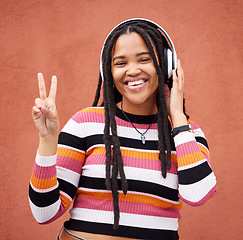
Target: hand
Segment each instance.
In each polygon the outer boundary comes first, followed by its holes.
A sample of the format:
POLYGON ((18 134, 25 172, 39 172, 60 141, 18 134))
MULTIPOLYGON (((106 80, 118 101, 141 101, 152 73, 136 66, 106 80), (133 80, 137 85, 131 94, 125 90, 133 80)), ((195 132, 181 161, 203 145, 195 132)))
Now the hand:
POLYGON ((174 69, 173 72, 173 77, 172 75, 173 80, 173 84, 171 89, 170 91, 168 85, 165 84, 164 91, 168 110, 174 127, 176 127, 187 124, 187 120, 183 110, 183 103, 184 83, 184 75, 183 70, 180 63, 180 59, 177 62, 177 73, 174 69))
POLYGON ((44 79, 42 74, 38 72, 38 78, 39 92, 40 98, 36 98, 35 101, 35 105, 32 110, 32 115, 35 125, 39 132, 40 137, 42 138, 46 138, 50 136, 52 136, 57 137, 59 133, 59 127, 60 125, 56 108, 55 101, 57 89, 57 79, 55 75, 54 77, 53 75, 50 89, 49 96, 47 97, 44 79))

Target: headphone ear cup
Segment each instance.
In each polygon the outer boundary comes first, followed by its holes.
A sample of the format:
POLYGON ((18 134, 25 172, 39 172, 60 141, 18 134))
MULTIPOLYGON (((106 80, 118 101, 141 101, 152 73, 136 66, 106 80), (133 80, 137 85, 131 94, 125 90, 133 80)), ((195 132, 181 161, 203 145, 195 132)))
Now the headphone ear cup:
POLYGON ((166 48, 165 51, 165 55, 164 53, 165 57, 166 62, 167 60, 168 75, 168 80, 172 75, 173 64, 173 60, 172 51, 170 49, 166 48))

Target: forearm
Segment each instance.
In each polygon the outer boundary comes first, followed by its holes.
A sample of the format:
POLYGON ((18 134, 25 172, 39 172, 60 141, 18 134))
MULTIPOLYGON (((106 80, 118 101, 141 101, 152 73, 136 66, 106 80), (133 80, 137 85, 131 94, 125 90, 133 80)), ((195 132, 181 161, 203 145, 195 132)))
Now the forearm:
POLYGON ((184 113, 183 112, 181 113, 171 113, 171 119, 173 127, 174 128, 179 127, 185 125, 189 124, 188 123, 187 119, 184 113))
POLYGON ((178 165, 179 194, 181 199, 191 205, 196 206, 200 205, 204 203, 215 193, 216 189, 216 179, 214 174, 209 164, 209 155, 207 143, 203 133, 199 127, 194 123, 192 123, 194 130, 194 134, 188 132, 184 132, 175 136, 174 140, 176 148, 178 165))

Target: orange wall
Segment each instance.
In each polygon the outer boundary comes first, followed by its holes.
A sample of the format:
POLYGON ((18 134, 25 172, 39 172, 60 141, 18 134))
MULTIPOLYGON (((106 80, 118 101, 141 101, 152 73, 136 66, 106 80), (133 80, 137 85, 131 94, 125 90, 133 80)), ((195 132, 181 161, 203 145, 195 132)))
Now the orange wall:
POLYGON ((28 203, 28 184, 38 143, 38 137, 31 116, 31 108, 38 93, 36 76, 38 72, 43 72, 48 82, 52 74, 56 74, 58 78, 58 92, 57 103, 62 127, 72 114, 92 103, 99 71, 99 55, 104 39, 112 27, 121 21, 133 17, 142 17, 151 19, 163 26, 172 38, 184 68, 186 84, 185 89, 185 96, 187 100, 187 110, 191 116, 203 129, 208 139, 211 151, 211 162, 218 179, 218 193, 202 207, 196 208, 184 205, 179 231, 182 240, 218 240, 239 239, 242 234, 242 225, 243 212, 241 208, 242 192, 242 147, 243 143, 242 90, 243 85, 242 72, 243 49, 242 38, 243 33, 242 0, 185 0, 181 1, 167 0, 140 1, 136 0, 86 0, 0 0, 0 79, 1 86, 0 131, 1 171, 0 238, 9 240, 40 239, 50 240, 54 239, 63 221, 68 218, 68 213, 54 223, 45 226, 37 224, 32 216, 28 203))

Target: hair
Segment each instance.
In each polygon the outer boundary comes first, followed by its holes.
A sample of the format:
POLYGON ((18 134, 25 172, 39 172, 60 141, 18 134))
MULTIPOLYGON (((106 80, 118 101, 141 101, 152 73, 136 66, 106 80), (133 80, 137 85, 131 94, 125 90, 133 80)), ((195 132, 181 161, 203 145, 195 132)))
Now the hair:
MULTIPOLYGON (((164 56, 164 48, 170 48, 165 38, 157 28, 153 27, 145 22, 135 22, 131 23, 123 24, 114 29, 107 39, 103 49, 102 62, 103 80, 100 72, 99 80, 94 101, 92 106, 97 106, 100 96, 101 87, 103 82, 103 103, 100 105, 104 105, 105 111, 104 141, 106 152, 106 177, 105 182, 107 190, 112 190, 114 215, 114 223, 113 228, 117 229, 119 225, 119 216, 120 216, 118 200, 118 183, 117 176, 120 175, 121 181, 121 186, 124 194, 127 194, 128 186, 124 171, 119 139, 117 132, 117 127, 115 117, 117 103, 122 101, 122 96, 114 85, 111 70, 111 64, 112 52, 114 45, 119 37, 124 34, 129 34, 134 32, 140 35, 143 39, 148 48, 157 72, 159 85, 156 102, 158 110, 157 120, 158 130, 158 142, 159 158, 161 162, 161 172, 163 177, 166 178, 167 170, 170 170, 171 166, 171 136, 170 132, 171 128, 168 118, 168 112, 164 94, 164 84, 168 83, 167 62, 164 56), (110 176, 111 164, 111 158, 112 160, 112 176, 110 176), (156 54, 153 47, 155 45, 156 54), (158 62, 156 57, 156 56, 158 56, 158 62)), ((167 85, 171 88, 170 84, 167 85)))

